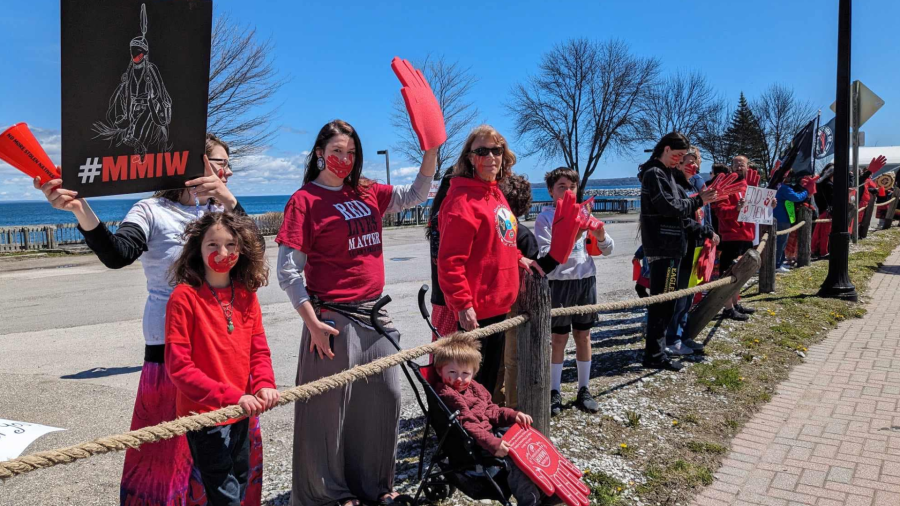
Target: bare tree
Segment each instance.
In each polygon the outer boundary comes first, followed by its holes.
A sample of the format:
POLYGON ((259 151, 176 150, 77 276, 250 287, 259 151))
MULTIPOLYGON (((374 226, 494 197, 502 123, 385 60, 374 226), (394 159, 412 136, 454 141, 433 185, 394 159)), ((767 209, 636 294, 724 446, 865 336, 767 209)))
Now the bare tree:
POLYGON ((724 107, 724 101, 718 97, 704 75, 696 71, 687 73, 679 72, 667 77, 651 87, 640 104, 640 114, 636 132, 641 141, 654 142, 672 131, 677 131, 688 137, 694 143, 703 130, 707 118, 716 114, 724 107))
POLYGON ((276 128, 272 123, 275 117, 275 109, 265 109, 271 99, 287 80, 279 76, 271 60, 273 45, 270 40, 259 41, 255 29, 237 26, 227 15, 221 15, 215 21, 212 33, 207 129, 232 145, 231 157, 235 158, 264 151, 276 128))
POLYGON ((701 150, 709 155, 713 163, 728 163, 728 146, 726 140, 726 133, 731 123, 731 118, 734 112, 726 106, 723 99, 717 107, 703 118, 700 124, 695 137, 691 137, 691 142, 699 146, 701 150))
POLYGON ((756 101, 752 103, 751 108, 759 123, 766 141, 767 148, 765 173, 769 173, 775 162, 789 145, 794 135, 816 114, 816 110, 810 101, 802 101, 796 97, 793 89, 778 83, 770 85, 756 101))
MULTIPOLYGON (((440 56, 435 59, 428 58, 420 65, 416 64, 416 68, 421 68, 437 99, 443 113, 448 140, 438 149, 438 154, 436 178, 440 177, 442 168, 452 165, 455 161, 468 132, 479 113, 473 103, 467 100, 467 95, 478 79, 471 74, 471 67, 461 67, 458 62, 448 62, 444 56, 440 56)), ((410 161, 419 161, 423 155, 417 136, 411 125, 406 107, 399 92, 395 98, 391 120, 393 126, 401 130, 401 140, 391 147, 410 161)))
POLYGON ((545 160, 561 159, 565 165, 578 170, 582 178, 578 193, 579 200, 587 183, 607 149, 612 148, 622 153, 636 142, 636 129, 638 125, 638 104, 653 85, 658 74, 660 63, 654 58, 640 58, 631 54, 626 43, 619 40, 596 42, 581 38, 559 44, 543 56, 538 74, 512 90, 513 97, 507 108, 515 120, 517 135, 528 142, 529 147, 525 155, 539 154, 545 160))

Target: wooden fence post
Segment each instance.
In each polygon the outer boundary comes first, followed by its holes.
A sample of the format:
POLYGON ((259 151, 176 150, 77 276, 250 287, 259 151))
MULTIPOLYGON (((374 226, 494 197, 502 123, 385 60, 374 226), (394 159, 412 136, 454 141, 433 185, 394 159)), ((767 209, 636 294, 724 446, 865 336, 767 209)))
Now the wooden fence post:
MULTIPOLYGON (((738 279, 735 283, 715 289, 706 295, 701 302, 694 307, 689 314, 688 323, 685 331, 687 338, 693 340, 719 312, 723 308, 726 301, 731 299, 760 268, 760 256, 755 248, 750 248, 734 266, 731 273, 738 279)), ((774 248, 774 238, 770 235, 766 249, 774 248)))
POLYGON ((52 225, 49 225, 45 228, 47 236, 47 245, 48 249, 57 249, 58 245, 56 235, 56 226, 52 225))
POLYGON ((884 222, 883 229, 888 229, 892 226, 897 206, 900 199, 900 187, 895 186, 892 191, 892 198, 894 198, 893 202, 887 206, 884 222))
POLYGON ((798 230, 797 241, 797 266, 801 267, 810 265, 811 259, 811 238, 814 222, 814 216, 812 208, 802 205, 797 207, 798 212, 797 217, 798 221, 805 221, 805 225, 798 230))
MULTIPOLYGON (((865 239, 868 233, 870 224, 875 211, 876 198, 872 197, 869 201, 865 210, 863 219, 858 228, 858 235, 860 239, 865 239)), ((867 191, 864 187, 861 191, 867 191)))
POLYGON ((765 248, 761 254, 761 264, 759 267, 759 289, 760 293, 771 293, 775 291, 775 267, 777 255, 776 239, 777 227, 776 223, 773 219, 773 225, 760 226, 760 233, 764 234, 768 231, 768 240, 765 248))
POLYGON ((22 227, 21 231, 23 235, 23 247, 22 249, 27 251, 30 247, 30 243, 29 230, 27 227, 22 227))
POLYGON ((517 314, 530 314, 530 320, 517 328, 517 347, 518 363, 517 384, 518 400, 517 409, 532 416, 534 421, 534 425, 541 433, 550 436, 550 368, 551 346, 550 321, 551 302, 549 284, 546 278, 520 270, 521 280, 517 303, 517 314))

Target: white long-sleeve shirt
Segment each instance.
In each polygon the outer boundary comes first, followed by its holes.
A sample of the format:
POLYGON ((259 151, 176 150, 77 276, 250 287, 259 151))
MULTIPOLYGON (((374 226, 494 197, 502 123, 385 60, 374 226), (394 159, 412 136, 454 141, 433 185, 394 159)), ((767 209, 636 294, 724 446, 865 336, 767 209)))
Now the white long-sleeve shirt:
MULTIPOLYGON (((586 231, 577 239, 567 262, 560 265, 546 276, 551 280, 571 280, 588 278, 597 274, 593 259, 587 252, 585 247, 586 231)), ((552 224, 556 206, 545 206, 537 217, 534 226, 534 234, 537 240, 539 248, 539 257, 549 254, 552 235, 552 224)), ((598 245, 603 255, 611 255, 614 248, 614 240, 607 231, 605 241, 598 245)))

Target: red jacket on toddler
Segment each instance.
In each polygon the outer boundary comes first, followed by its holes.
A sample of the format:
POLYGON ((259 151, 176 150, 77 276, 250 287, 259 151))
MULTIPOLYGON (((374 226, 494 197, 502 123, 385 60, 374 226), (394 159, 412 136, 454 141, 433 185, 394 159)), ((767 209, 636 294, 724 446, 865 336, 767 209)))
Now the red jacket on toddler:
POLYGON ((493 456, 500 447, 501 438, 496 437, 493 432, 497 428, 509 427, 516 423, 517 410, 501 407, 492 402, 490 393, 480 384, 474 381, 470 383, 467 389, 461 392, 438 380, 435 386, 436 393, 452 412, 459 410, 458 419, 463 427, 476 442, 480 446, 486 450, 493 456))

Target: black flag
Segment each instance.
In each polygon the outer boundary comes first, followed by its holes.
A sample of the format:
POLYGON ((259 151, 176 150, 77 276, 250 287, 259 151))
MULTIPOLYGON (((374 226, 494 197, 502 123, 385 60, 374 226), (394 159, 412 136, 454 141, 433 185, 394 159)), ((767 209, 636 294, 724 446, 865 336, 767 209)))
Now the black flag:
POLYGON ((813 119, 802 129, 794 136, 788 149, 783 157, 781 166, 769 181, 768 187, 772 188, 783 180, 786 172, 791 169, 794 175, 803 176, 814 174, 813 153, 813 147, 814 133, 816 130, 816 119, 813 119))

